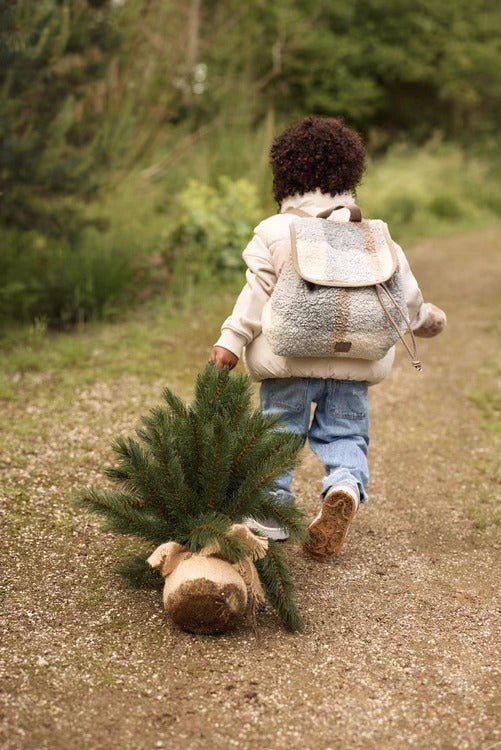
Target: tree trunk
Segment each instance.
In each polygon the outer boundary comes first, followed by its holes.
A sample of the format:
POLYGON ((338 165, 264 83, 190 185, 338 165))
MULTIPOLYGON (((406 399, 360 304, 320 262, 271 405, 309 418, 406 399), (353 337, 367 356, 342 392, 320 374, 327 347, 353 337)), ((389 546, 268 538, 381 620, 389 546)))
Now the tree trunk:
POLYGON ((188 18, 188 28, 186 54, 186 77, 187 85, 185 91, 185 102, 189 107, 193 98, 193 93, 192 89, 194 69, 198 61, 201 10, 202 0, 192 0, 188 18))

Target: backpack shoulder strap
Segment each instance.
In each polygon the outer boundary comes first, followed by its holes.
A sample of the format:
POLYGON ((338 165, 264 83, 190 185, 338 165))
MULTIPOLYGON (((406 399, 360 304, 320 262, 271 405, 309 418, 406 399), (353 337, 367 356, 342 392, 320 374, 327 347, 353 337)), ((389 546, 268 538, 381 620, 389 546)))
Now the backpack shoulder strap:
POLYGON ((310 214, 298 208, 290 208, 286 209, 285 213, 290 213, 298 216, 302 218, 321 218, 326 219, 335 211, 339 209, 346 208, 350 211, 350 216, 349 221, 354 222, 361 222, 362 216, 360 208, 355 205, 345 206, 347 205, 338 205, 333 208, 329 208, 316 214, 317 215, 310 214))
POLYGON ((289 208, 288 207, 284 213, 287 213, 296 215, 303 218, 315 218, 313 215, 306 212, 301 209, 289 208))

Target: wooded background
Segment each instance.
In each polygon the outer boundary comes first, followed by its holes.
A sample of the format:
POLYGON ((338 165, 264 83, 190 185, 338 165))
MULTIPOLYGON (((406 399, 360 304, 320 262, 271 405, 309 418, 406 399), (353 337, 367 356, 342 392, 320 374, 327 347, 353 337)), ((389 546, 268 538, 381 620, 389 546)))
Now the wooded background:
POLYGON ((267 1, 191 0, 185 3, 157 0, 0 0, 0 322, 39 321, 58 327, 95 317, 111 316, 158 293, 180 296, 205 284, 224 283, 241 273, 240 254, 256 222, 274 209, 267 161, 272 138, 282 127, 307 114, 339 115, 364 134, 371 156, 370 170, 360 193, 371 213, 379 212, 404 239, 497 219, 501 213, 498 125, 501 112, 500 4, 495 0, 283 0, 267 1))

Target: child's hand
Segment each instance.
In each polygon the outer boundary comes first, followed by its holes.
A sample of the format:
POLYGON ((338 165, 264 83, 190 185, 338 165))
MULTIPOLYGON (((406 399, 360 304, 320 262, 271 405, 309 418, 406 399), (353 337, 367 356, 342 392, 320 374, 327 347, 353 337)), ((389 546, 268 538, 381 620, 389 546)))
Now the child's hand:
POLYGON ((212 350, 209 361, 214 364, 217 368, 221 370, 227 367, 231 370, 238 364, 239 358, 227 349, 216 345, 212 350))
POLYGON ((418 329, 414 330, 414 334, 420 337, 429 338, 433 337, 441 333, 446 327, 447 320, 445 312, 436 306, 428 302, 428 313, 426 319, 418 329))

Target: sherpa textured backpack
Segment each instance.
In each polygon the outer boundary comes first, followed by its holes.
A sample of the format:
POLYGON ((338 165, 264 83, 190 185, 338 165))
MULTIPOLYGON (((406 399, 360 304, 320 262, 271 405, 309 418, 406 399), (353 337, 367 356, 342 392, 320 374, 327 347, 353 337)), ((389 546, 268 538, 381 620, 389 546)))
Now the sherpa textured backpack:
POLYGON ((421 364, 417 358, 416 346, 407 315, 401 274, 395 249, 385 223, 380 220, 362 220, 359 207, 336 207, 350 209, 350 222, 331 221, 326 219, 327 212, 314 216, 296 209, 288 211, 300 217, 290 224, 291 253, 282 269, 271 297, 263 310, 262 331, 273 352, 283 357, 345 357, 368 360, 380 360, 400 338, 406 347, 417 370, 421 370, 421 364), (403 337, 406 331, 411 333, 412 350, 403 337))

